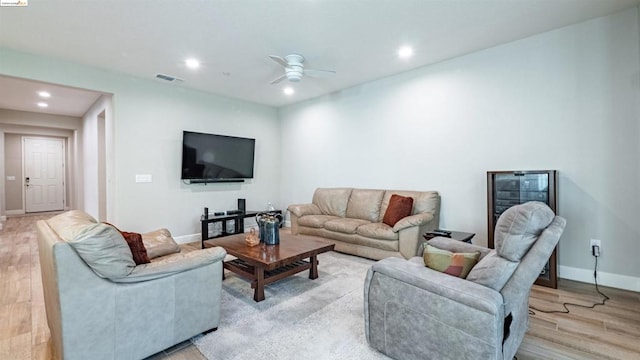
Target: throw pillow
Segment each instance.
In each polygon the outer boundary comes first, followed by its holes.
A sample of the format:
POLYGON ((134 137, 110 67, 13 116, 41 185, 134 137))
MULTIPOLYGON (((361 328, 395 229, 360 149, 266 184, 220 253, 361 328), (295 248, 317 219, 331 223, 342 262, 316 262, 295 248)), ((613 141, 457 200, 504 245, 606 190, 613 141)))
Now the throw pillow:
POLYGON ((142 234, 142 240, 147 251, 148 257, 151 259, 175 253, 179 253, 181 250, 180 246, 176 243, 168 229, 163 228, 154 231, 142 234))
POLYGON ((413 198, 401 196, 394 193, 391 197, 383 218, 383 223, 384 223, 392 227, 401 219, 410 215, 412 210, 413 204, 413 198))
POLYGON ((136 265, 133 259, 132 254, 124 238, 114 227, 100 223, 87 226, 87 227, 73 239, 68 242, 80 256, 89 267, 100 277, 112 279, 126 277, 133 269, 136 265))
POLYGON ((142 239, 142 235, 139 233, 122 231, 114 225, 109 223, 104 223, 111 226, 120 232, 120 233, 124 238, 128 245, 132 254, 134 261, 137 265, 150 263, 150 260, 148 256, 147 251, 144 244, 142 239))
POLYGON ((469 273, 466 280, 468 280, 488 287, 500 292, 502 289, 513 274, 519 263, 520 262, 513 262, 499 256, 495 250, 494 250, 477 263, 469 273))
POLYGON ((431 269, 464 279, 466 277, 477 262, 481 252, 465 253, 453 253, 449 251, 437 248, 427 244, 423 256, 425 265, 431 269))

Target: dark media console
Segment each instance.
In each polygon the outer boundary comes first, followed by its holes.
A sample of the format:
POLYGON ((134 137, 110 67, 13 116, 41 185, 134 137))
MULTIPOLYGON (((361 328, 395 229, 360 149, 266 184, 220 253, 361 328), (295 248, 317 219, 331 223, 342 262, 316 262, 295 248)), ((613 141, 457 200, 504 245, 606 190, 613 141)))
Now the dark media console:
MULTIPOLYGON (((258 214, 265 212, 266 211, 252 211, 230 210, 224 215, 213 215, 209 214, 208 216, 202 215, 201 218, 201 245, 204 250, 204 241, 207 240, 220 237, 227 236, 244 232, 244 219, 247 218, 254 217, 258 214), (209 237, 208 225, 211 223, 216 223, 221 221, 222 225, 222 230, 221 234, 209 237), (231 232, 227 228, 227 220, 234 220, 234 227, 231 232), (233 215, 229 213, 233 211, 233 215)), ((281 210, 268 211, 282 214, 281 210)))

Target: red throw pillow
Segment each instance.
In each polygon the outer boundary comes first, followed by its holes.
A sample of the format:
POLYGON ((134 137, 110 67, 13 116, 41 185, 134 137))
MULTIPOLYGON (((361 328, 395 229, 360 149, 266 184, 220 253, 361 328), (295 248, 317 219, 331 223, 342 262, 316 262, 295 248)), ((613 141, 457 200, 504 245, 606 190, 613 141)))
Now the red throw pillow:
POLYGON ((401 196, 396 194, 393 194, 390 199, 389 204, 384 215, 383 219, 383 223, 393 227, 398 221, 407 216, 411 215, 412 208, 413 204, 413 198, 401 196))
POLYGON ((133 257, 133 259, 136 265, 151 263, 149 258, 140 233, 128 232, 122 231, 112 224, 104 222, 106 224, 112 226, 119 231, 126 241, 129 247, 133 257))

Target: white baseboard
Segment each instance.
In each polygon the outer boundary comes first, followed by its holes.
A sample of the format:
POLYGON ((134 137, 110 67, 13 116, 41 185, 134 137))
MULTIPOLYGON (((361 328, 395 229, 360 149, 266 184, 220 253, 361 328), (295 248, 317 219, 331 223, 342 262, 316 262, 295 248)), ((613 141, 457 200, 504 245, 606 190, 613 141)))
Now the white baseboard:
POLYGON ((7 217, 6 219, 6 216, 0 216, 0 221, 2 222, 6 221, 7 217))
MULTIPOLYGON (((640 279, 636 277, 598 271, 597 276, 598 284, 604 286, 628 290, 637 292, 640 291, 640 279)), ((593 270, 564 266, 558 266, 558 277, 566 279, 589 283, 594 283, 593 270)))
POLYGON ((24 215, 25 213, 25 211, 23 210, 7 210, 5 211, 6 215, 24 215))

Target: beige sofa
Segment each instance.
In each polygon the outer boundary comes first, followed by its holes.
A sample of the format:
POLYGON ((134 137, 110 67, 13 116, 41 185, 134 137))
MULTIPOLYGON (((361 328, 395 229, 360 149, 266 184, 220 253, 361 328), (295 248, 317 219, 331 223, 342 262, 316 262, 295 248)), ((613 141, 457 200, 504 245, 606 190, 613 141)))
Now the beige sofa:
POLYGON ((312 203, 289 205, 292 234, 302 234, 319 236, 334 244, 337 251, 379 260, 391 256, 409 258, 415 256, 423 234, 439 227, 440 195, 434 191, 410 191, 340 188, 318 188, 313 195, 312 203), (392 227, 382 222, 392 194, 413 197, 413 208, 410 216, 403 218, 392 227))
POLYGON ((166 230, 142 235, 149 257, 157 256, 151 263, 136 265, 126 241, 115 228, 98 222, 82 211, 71 211, 37 222, 37 235, 47 320, 51 335, 53 358, 61 359, 142 359, 208 330, 214 329, 219 325, 222 272, 222 261, 227 253, 221 247, 182 253, 166 230))

